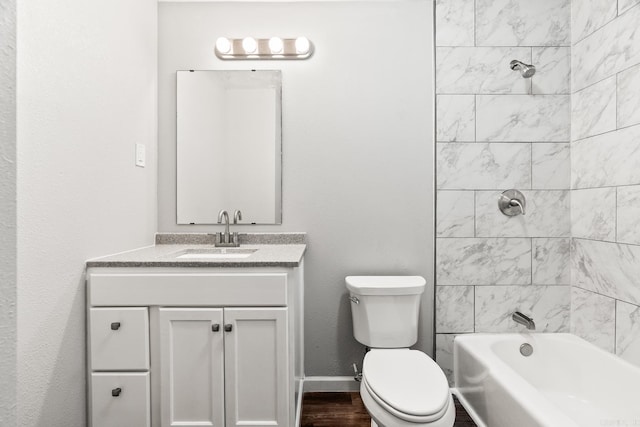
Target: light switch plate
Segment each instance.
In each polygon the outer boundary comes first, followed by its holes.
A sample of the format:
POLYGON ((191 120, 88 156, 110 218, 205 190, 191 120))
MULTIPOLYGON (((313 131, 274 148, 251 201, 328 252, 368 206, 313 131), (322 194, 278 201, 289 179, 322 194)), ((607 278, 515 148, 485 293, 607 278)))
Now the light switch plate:
POLYGON ((145 167, 146 163, 146 149, 144 144, 136 144, 135 146, 136 150, 135 165, 141 167, 145 167))

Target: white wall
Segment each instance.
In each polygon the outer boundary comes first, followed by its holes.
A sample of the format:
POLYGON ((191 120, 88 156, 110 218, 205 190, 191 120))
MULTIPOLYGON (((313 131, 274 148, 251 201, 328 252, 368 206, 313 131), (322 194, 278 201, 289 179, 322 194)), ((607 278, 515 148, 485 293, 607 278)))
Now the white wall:
POLYGON ((0 0, 0 378, 2 378, 0 390, 0 425, 9 426, 16 425, 16 253, 16 71, 16 0, 0 0))
POLYGON ((281 226, 238 227, 243 231, 307 231, 309 244, 305 262, 305 314, 306 373, 310 375, 350 375, 352 362, 361 361, 363 348, 352 337, 350 310, 343 277, 361 274, 421 274, 431 284, 424 297, 420 348, 432 353, 433 204, 432 47, 432 1, 382 1, 378 2, 230 3, 161 3, 159 14, 159 231, 164 232, 219 231, 217 226, 176 226, 175 201, 175 70, 188 69, 282 69, 283 76, 283 222, 281 226), (315 44, 315 54, 307 61, 220 61, 213 54, 215 39, 222 35, 233 37, 306 36, 315 44))
POLYGON ((115 0, 104 2, 35 0, 18 4, 18 163, 18 426, 85 426, 85 304, 84 261, 88 258, 151 244, 156 227, 156 181, 157 23, 157 0, 115 0), (134 168, 134 143, 144 143, 147 148, 147 168, 134 168))

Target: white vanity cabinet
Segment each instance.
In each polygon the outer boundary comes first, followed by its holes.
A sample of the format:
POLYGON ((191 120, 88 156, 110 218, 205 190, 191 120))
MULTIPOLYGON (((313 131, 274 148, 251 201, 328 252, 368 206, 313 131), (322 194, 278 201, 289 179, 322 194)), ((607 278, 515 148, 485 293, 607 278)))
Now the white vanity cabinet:
POLYGON ((92 267, 88 269, 88 338, 89 418, 91 427, 117 426, 135 427, 140 426, 169 427, 212 426, 216 427, 255 426, 294 427, 300 396, 298 392, 303 374, 302 349, 302 265, 295 268, 274 267, 256 268, 128 268, 92 267))
POLYGON ((162 426, 239 426, 243 425, 286 426, 288 414, 288 365, 287 308, 234 308, 214 309, 192 308, 161 308, 159 313, 160 325, 160 342, 162 426))

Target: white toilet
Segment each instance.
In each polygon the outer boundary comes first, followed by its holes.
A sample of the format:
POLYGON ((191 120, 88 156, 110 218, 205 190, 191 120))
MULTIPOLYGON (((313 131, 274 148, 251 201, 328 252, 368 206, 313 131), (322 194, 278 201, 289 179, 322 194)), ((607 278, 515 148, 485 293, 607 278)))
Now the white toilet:
POLYGON ((455 419, 455 407, 446 377, 438 365, 423 352, 409 349, 417 340, 420 299, 425 287, 425 279, 419 276, 350 276, 345 279, 350 295, 355 339, 372 349, 364 357, 360 393, 363 401, 372 418, 372 427, 452 427, 455 419))

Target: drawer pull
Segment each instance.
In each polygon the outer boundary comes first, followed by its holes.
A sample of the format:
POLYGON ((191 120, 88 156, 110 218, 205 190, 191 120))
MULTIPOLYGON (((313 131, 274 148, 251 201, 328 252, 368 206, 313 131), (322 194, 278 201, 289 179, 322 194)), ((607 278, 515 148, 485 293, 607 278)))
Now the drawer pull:
POLYGON ((224 329, 227 332, 231 332, 233 327, 232 324, 225 324, 224 329))
POLYGON ((121 323, 119 322, 114 322, 110 324, 111 330, 119 330, 121 323))
POLYGON ((116 388, 111 391, 111 395, 114 397, 117 397, 121 395, 122 389, 120 388, 116 388))
POLYGON ((212 331, 215 332, 219 332, 220 330, 220 324, 213 324, 212 327, 212 331))

